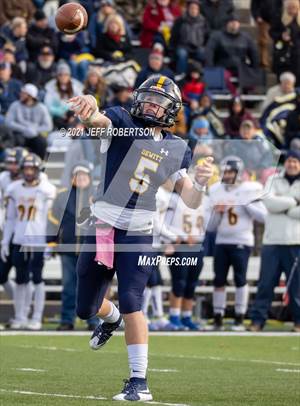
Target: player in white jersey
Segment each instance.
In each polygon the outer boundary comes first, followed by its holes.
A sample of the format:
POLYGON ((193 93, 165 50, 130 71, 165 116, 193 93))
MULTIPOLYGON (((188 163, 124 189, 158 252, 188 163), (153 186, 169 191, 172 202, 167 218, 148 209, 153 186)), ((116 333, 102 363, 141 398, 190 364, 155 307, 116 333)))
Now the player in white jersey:
MULTIPOLYGON (((5 150, 5 170, 0 173, 0 208, 1 214, 0 227, 2 231, 5 215, 5 200, 4 196, 9 185, 14 181, 20 179, 20 163, 24 157, 28 154, 27 150, 21 147, 16 147, 5 150)), ((0 257, 0 284, 3 285, 5 291, 9 298, 13 299, 13 293, 15 284, 13 280, 7 278, 12 267, 11 256, 9 256, 4 263, 0 257)), ((28 293, 27 291, 28 303, 32 296, 32 291, 29 285, 28 293)))
POLYGON ((172 291, 170 295, 170 311, 168 328, 172 330, 198 330, 199 326, 192 321, 192 313, 194 302, 194 295, 196 287, 198 283, 200 273, 203 265, 204 249, 203 243, 205 234, 204 229, 203 204, 197 209, 192 209, 186 206, 180 196, 176 193, 172 193, 172 196, 169 202, 169 206, 164 219, 164 226, 176 237, 177 243, 173 245, 173 241, 162 236, 162 241, 169 244, 166 248, 166 254, 174 260, 169 265, 172 281, 172 291))
POLYGON ((39 157, 30 152, 23 160, 21 164, 21 169, 23 178, 14 182, 7 188, 5 196, 7 200, 6 220, 4 225, 3 236, 1 247, 1 257, 4 262, 10 253, 10 242, 12 238, 12 263, 16 270, 16 284, 14 297, 15 315, 15 319, 14 328, 21 328, 26 327, 33 330, 37 330, 41 328, 41 324, 45 298, 44 284, 42 278, 42 271, 44 262, 43 251, 46 241, 46 234, 47 216, 48 212, 56 193, 56 189, 48 180, 40 178, 40 172, 42 163, 39 157), (27 315, 25 311, 26 289, 31 277, 34 284, 34 309, 31 322, 27 322, 27 315))
POLYGON ((245 331, 243 321, 247 310, 248 302, 248 288, 246 276, 249 257, 254 243, 254 236, 253 232, 254 220, 263 224, 267 211, 261 199, 263 186, 256 182, 242 181, 242 174, 244 170, 244 165, 240 158, 233 156, 228 156, 221 162, 222 180, 212 186, 209 190, 209 205, 210 217, 207 230, 216 231, 216 243, 214 255, 214 273, 215 273, 213 298, 214 320, 213 326, 207 326, 208 329, 222 330, 226 303, 226 286, 229 267, 233 267, 236 290, 235 299, 235 322, 232 328, 236 331, 245 331))
MULTIPOLYGON (((149 330, 164 330, 169 323, 168 319, 164 316, 162 294, 162 288, 163 282, 158 263, 154 265, 144 292, 144 298, 142 310, 148 320, 148 309, 151 302, 152 314, 155 320, 148 323, 149 330)), ((168 189, 173 189, 173 185, 168 181, 164 186, 159 188, 156 197, 156 212, 154 217, 153 232, 153 247, 157 252, 157 256, 161 257, 163 255, 161 239, 163 238, 174 243, 177 241, 177 236, 165 226, 164 219, 172 194, 168 189)))

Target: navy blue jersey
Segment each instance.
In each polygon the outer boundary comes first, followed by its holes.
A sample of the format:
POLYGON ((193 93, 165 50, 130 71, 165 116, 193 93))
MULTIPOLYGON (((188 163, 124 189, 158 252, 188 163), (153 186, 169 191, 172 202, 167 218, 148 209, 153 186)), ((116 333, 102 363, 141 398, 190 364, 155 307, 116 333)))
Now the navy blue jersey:
MULTIPOLYGON (((155 211, 156 207, 155 199, 155 195, 158 189, 171 175, 184 168, 188 169, 191 162, 191 152, 185 141, 175 136, 172 133, 162 130, 163 139, 159 141, 155 141, 151 135, 143 135, 135 134, 128 136, 113 136, 108 151, 101 156, 102 168, 100 182, 96 197, 96 201, 104 201, 123 208, 135 209, 141 209, 155 211)), ((106 110, 105 114, 112 122, 114 128, 122 129, 129 128, 142 129, 147 128, 146 124, 141 120, 134 118, 124 109, 120 107, 113 107, 106 110)))

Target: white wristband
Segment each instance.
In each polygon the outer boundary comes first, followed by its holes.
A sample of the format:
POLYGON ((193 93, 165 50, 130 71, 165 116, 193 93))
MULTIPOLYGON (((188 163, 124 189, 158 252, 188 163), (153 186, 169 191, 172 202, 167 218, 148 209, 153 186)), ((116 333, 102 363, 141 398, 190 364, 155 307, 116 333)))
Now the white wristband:
POLYGON ((206 185, 204 185, 204 186, 195 181, 194 184, 194 189, 198 191, 199 192, 205 193, 206 191, 206 185))

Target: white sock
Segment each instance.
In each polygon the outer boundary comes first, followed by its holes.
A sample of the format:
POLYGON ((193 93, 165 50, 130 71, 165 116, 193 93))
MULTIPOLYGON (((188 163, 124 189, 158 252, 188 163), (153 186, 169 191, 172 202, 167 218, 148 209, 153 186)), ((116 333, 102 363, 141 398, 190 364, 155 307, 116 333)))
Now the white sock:
POLYGON ((144 313, 145 317, 148 317, 148 312, 151 296, 151 288, 146 287, 144 291, 143 296, 142 312, 144 313))
POLYGON ((111 307, 111 311, 108 314, 108 315, 102 318, 105 322, 110 323, 114 323, 118 321, 119 320, 120 314, 119 309, 113 304, 115 303, 110 302, 111 307))
POLYGON ((249 293, 249 288, 247 284, 242 287, 236 288, 235 299, 235 314, 242 314, 242 315, 246 314, 247 309, 248 305, 249 293))
POLYGON ((30 313, 33 296, 34 291, 34 287, 32 282, 29 282, 26 286, 25 303, 25 311, 24 311, 27 318, 28 318, 30 313))
POLYGON ((162 292, 161 286, 154 286, 152 289, 152 300, 153 312, 154 316, 158 318, 162 317, 164 313, 163 311, 162 292))
POLYGON ((182 311, 182 317, 184 318, 188 317, 192 317, 192 311, 190 310, 185 310, 187 311, 182 311))
POLYGON ((14 299, 15 319, 16 322, 24 323, 28 320, 27 319, 24 312, 25 306, 26 285, 27 284, 16 284, 14 291, 14 295, 13 299, 14 299))
POLYGON ((9 279, 8 281, 3 284, 4 289, 7 295, 10 299, 13 299, 14 295, 15 283, 13 280, 9 279))
POLYGON ((127 346, 130 371, 130 378, 141 378, 145 379, 146 378, 146 374, 148 363, 148 344, 135 344, 133 345, 129 345, 127 346))
POLYGON ((213 293, 213 304, 214 314, 220 314, 223 316, 225 312, 226 302, 226 290, 222 291, 216 290, 213 293))
POLYGON ((180 316, 180 308, 171 308, 171 306, 169 312, 170 316, 180 316))
POLYGON ((37 284, 34 285, 34 308, 33 313, 32 320, 38 322, 42 323, 42 317, 44 309, 45 301, 45 293, 44 282, 37 284))

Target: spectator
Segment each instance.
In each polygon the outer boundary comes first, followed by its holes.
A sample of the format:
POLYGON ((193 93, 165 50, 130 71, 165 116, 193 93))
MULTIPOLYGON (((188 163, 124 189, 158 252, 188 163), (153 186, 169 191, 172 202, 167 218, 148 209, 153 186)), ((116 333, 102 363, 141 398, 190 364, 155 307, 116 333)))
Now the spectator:
POLYGON ((65 62, 60 62, 57 67, 56 77, 45 84, 45 88, 46 92, 45 99, 45 103, 52 117, 53 117, 54 123, 57 128, 64 127, 68 126, 70 115, 69 107, 67 103, 67 100, 72 97, 77 96, 82 94, 83 86, 80 82, 73 78, 71 78, 71 73, 70 68, 65 62))
POLYGON ((194 155, 198 158, 200 157, 212 155, 213 151, 211 145, 212 145, 213 135, 210 130, 210 126, 208 121, 205 117, 201 117, 194 120, 190 131, 188 137, 189 141, 189 145, 194 155))
POLYGON ((45 158, 47 144, 45 135, 52 130, 53 126, 51 118, 45 105, 38 101, 38 89, 32 84, 26 84, 21 90, 20 96, 19 100, 12 103, 8 110, 5 121, 6 125, 19 135, 21 141, 24 145, 43 159, 45 158))
POLYGON ((261 66, 268 69, 271 67, 270 54, 269 46, 271 41, 269 33, 270 25, 271 22, 274 17, 274 0, 266 0, 262 1, 258 0, 251 0, 251 10, 252 16, 257 24, 258 50, 259 50, 261 66))
POLYGON ((250 112, 247 111, 240 97, 236 97, 230 102, 228 112, 228 117, 224 120, 225 132, 226 135, 232 137, 239 137, 241 123, 246 120, 254 120, 250 112))
POLYGON ((215 137, 222 137, 224 134, 224 127, 221 118, 219 117, 219 113, 214 105, 212 97, 209 93, 205 92, 200 96, 199 101, 192 100, 190 104, 191 111, 190 112, 190 119, 193 120, 200 116, 204 117, 209 121, 211 130, 215 137))
POLYGON ((190 103, 192 99, 193 100, 199 100, 200 96, 204 93, 205 87, 205 83, 201 80, 202 78, 202 70, 200 65, 195 63, 194 63, 190 65, 187 77, 185 82, 181 90, 182 91, 182 95, 183 101, 190 103))
POLYGON ((79 33, 71 35, 66 35, 62 33, 59 33, 59 40, 58 57, 65 60, 70 65, 73 77, 81 81, 85 80, 88 68, 90 61, 95 58, 87 52, 87 48, 85 48, 85 41, 83 32, 79 32, 79 33))
POLYGON ((115 94, 115 95, 112 100, 109 104, 108 107, 120 106, 127 110, 128 111, 130 111, 132 104, 132 91, 128 87, 116 84, 111 86, 113 87, 112 88, 115 94))
POLYGON ((201 7, 202 13, 206 20, 208 24, 210 30, 213 31, 220 30, 220 28, 224 26, 225 22, 229 16, 233 14, 234 10, 233 1, 231 0, 201 0, 201 7))
POLYGON ((26 43, 30 58, 33 62, 37 57, 40 51, 43 46, 47 46, 51 48, 56 52, 58 47, 57 38, 55 31, 49 27, 47 18, 45 14, 42 10, 37 10, 34 15, 34 20, 30 27, 29 27, 26 39, 26 43))
MULTIPOLYGON (((83 233, 81 229, 76 226, 76 219, 79 215, 82 209, 89 207, 92 194, 92 181, 90 164, 86 161, 78 161, 72 171, 72 175, 69 183, 68 188, 64 188, 59 191, 52 208, 48 216, 47 238, 48 248, 47 250, 48 256, 54 251, 58 243, 62 246, 72 244, 72 249, 60 254, 62 266, 62 283, 63 287, 62 294, 61 320, 57 330, 62 331, 73 330, 76 317, 75 309, 77 277, 76 266, 81 245, 83 241, 83 233)), ((88 329, 93 330, 98 323, 97 317, 88 320, 88 329)))
POLYGON ((265 224, 261 262, 261 268, 257 295, 250 315, 252 322, 250 330, 256 332, 262 330, 268 317, 268 312, 273 298, 274 290, 280 279, 281 273, 284 272, 287 280, 289 280, 288 295, 295 326, 293 331, 300 332, 300 281, 299 262, 291 279, 289 279, 292 270, 295 265, 296 258, 300 259, 300 207, 299 203, 300 199, 300 153, 291 150, 287 155, 285 160, 283 172, 269 179, 265 189, 269 192, 264 200, 268 213, 265 224))
POLYGON ((144 48, 152 48, 153 44, 156 42, 162 43, 165 47, 170 39, 171 29, 176 18, 181 15, 181 11, 179 7, 173 1, 169 0, 154 0, 148 2, 144 12, 142 24, 141 39, 141 46, 144 48))
POLYGON ((21 17, 17 17, 13 19, 10 25, 5 26, 2 28, 2 32, 5 37, 7 42, 14 44, 15 50, 16 62, 21 66, 23 71, 25 70, 26 62, 28 59, 28 52, 26 46, 26 36, 28 28, 25 18, 21 17))
POLYGON ((286 123, 285 132, 284 139, 285 137, 285 146, 287 149, 291 149, 290 148, 292 141, 298 139, 300 142, 300 91, 297 91, 296 103, 296 107, 294 111, 292 111, 288 114, 286 123))
POLYGON ((29 62, 27 67, 26 76, 26 81, 35 84, 39 89, 44 88, 45 84, 49 81, 55 77, 57 68, 54 59, 56 58, 51 47, 43 46, 40 50, 36 62, 29 62))
POLYGON ((126 32, 130 38, 131 34, 130 29, 127 22, 117 11, 115 5, 114 0, 101 0, 100 7, 97 13, 94 13, 90 16, 88 28, 90 40, 91 49, 93 50, 93 54, 95 53, 97 42, 97 38, 103 33, 103 29, 106 21, 108 17, 114 14, 118 15, 122 18, 125 25, 126 32))
POLYGON ((16 17, 20 17, 25 18, 27 22, 31 21, 34 14, 35 8, 33 5, 31 0, 1 0, 0 7, 0 26, 4 25, 12 20, 16 17))
POLYGON ((142 83, 152 75, 156 74, 160 74, 161 75, 166 76, 174 80, 174 75, 172 71, 168 68, 164 67, 163 54, 160 50, 154 49, 153 49, 149 55, 148 60, 148 65, 140 71, 136 79, 135 85, 134 86, 135 88, 139 87, 142 83))
POLYGON ((285 72, 280 75, 279 81, 280 79, 280 83, 268 89, 265 100, 264 101, 261 107, 261 111, 263 111, 278 98, 284 97, 287 96, 291 96, 295 94, 295 90, 296 78, 294 74, 290 72, 285 72))
POLYGON ((11 65, 7 62, 2 62, 4 63, 0 63, 0 114, 6 114, 9 107, 13 102, 19 99, 19 95, 21 90, 22 84, 21 82, 11 77, 12 73, 11 65))
POLYGON ((277 19, 272 20, 270 34, 273 39, 274 43, 273 68, 274 72, 279 76, 284 71, 288 70, 295 74, 298 86, 300 83, 300 10, 300 5, 299 0, 285 0, 283 3, 282 15, 277 19))
POLYGON ((1 62, 6 62, 10 64, 11 66, 12 74, 12 78, 17 79, 21 81, 23 81, 24 77, 24 75, 22 71, 18 65, 17 66, 15 55, 15 47, 11 44, 5 44, 4 48, 1 50, 3 54, 1 62))
POLYGON ((95 56, 104 59, 105 61, 116 62, 124 61, 129 59, 131 54, 131 44, 128 36, 125 31, 125 27, 122 18, 115 14, 107 18, 103 29, 103 33, 97 38, 97 43, 95 51, 95 56))
POLYGON ((176 71, 179 75, 187 72, 188 57, 194 59, 200 62, 204 62, 204 47, 208 34, 208 28, 204 17, 200 13, 200 4, 199 0, 188 0, 187 5, 187 9, 183 16, 179 17, 175 22, 172 31, 170 44, 170 48, 174 50, 176 55, 176 71))
POLYGON ((231 72, 234 76, 239 76, 239 72, 246 67, 250 67, 257 70, 259 64, 258 55, 255 43, 250 36, 240 30, 240 24, 239 19, 233 15, 228 17, 224 31, 213 32, 209 39, 206 48, 206 64, 208 67, 219 66, 224 68, 231 72))
POLYGON ((86 80, 85 80, 83 92, 85 94, 89 94, 93 95, 96 99, 99 107, 104 107, 106 104, 106 102, 108 94, 108 88, 104 79, 101 75, 101 74, 100 70, 96 67, 92 67, 90 66, 88 71, 86 80))

